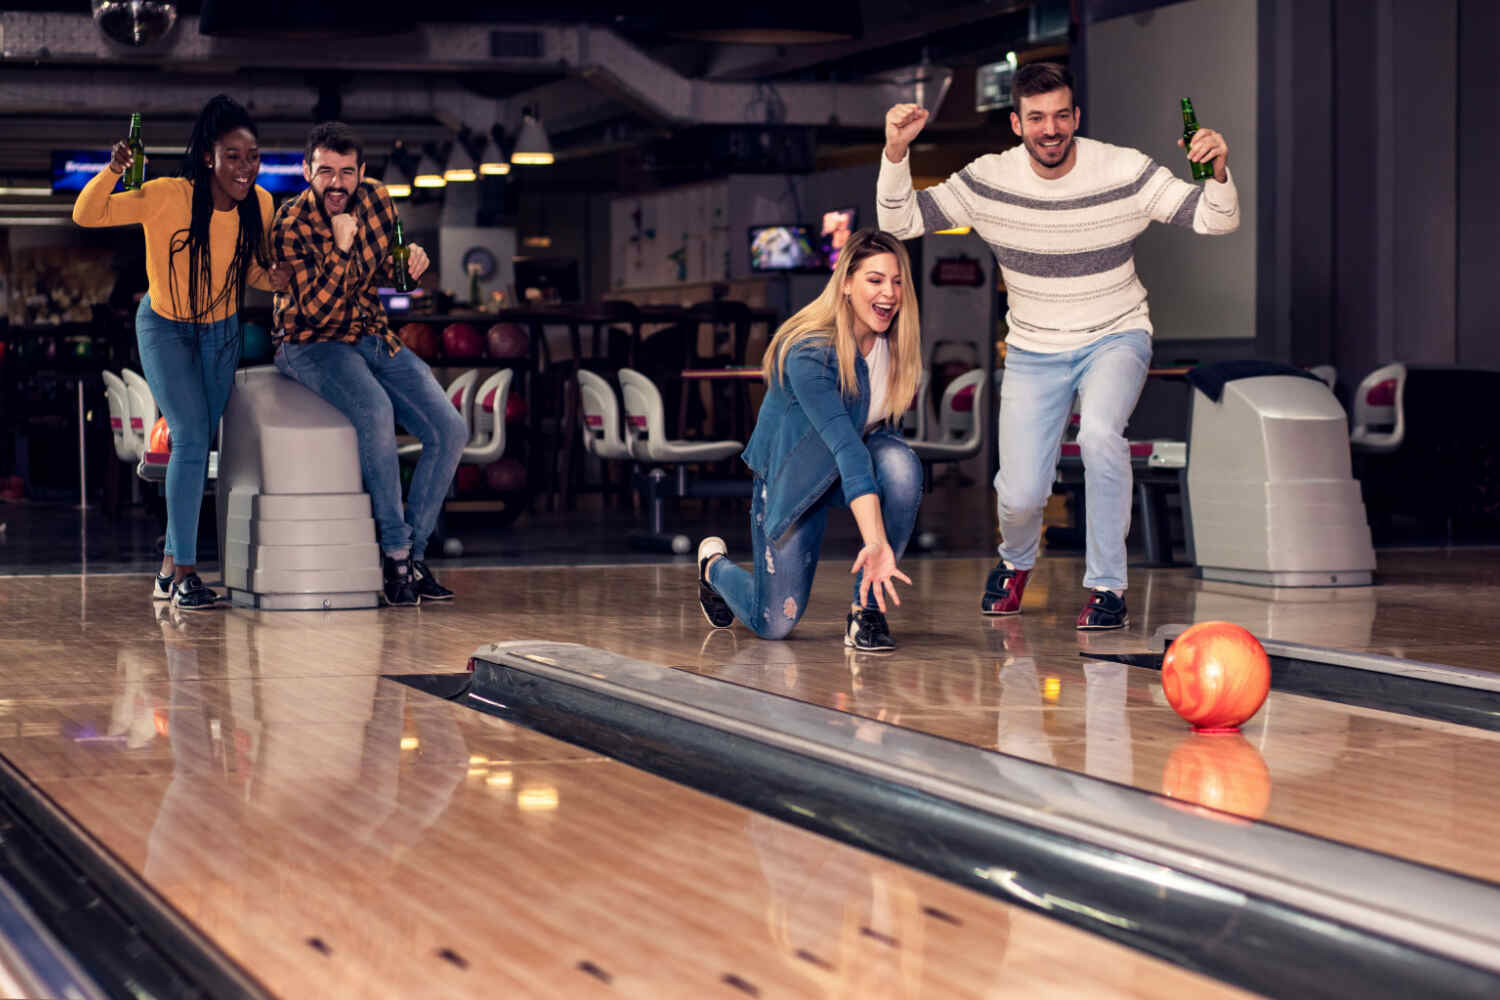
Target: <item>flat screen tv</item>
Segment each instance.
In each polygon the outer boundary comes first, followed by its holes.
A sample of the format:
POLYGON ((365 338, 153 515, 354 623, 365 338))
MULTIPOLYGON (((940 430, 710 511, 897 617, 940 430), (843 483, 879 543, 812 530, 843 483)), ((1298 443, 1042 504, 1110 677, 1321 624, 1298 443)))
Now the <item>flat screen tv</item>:
POLYGON ((798 224, 752 226, 749 231, 749 251, 751 272, 775 272, 816 270, 822 267, 822 256, 815 244, 809 227, 798 224))
POLYGON ((826 211, 823 215, 820 239, 820 248, 826 266, 831 269, 837 264, 839 255, 852 232, 857 228, 857 210, 851 207, 826 211))

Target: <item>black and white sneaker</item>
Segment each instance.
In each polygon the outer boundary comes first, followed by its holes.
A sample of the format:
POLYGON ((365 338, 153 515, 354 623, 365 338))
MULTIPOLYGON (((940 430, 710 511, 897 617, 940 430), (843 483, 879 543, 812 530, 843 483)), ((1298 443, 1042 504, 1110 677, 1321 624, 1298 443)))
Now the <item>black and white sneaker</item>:
POLYGON ((172 588, 174 580, 174 574, 155 577, 152 597, 153 601, 170 601, 172 597, 172 588))
POLYGON ((190 573, 181 580, 176 582, 172 590, 171 606, 176 609, 197 611, 214 609, 218 601, 218 595, 204 584, 196 573, 190 573))
POLYGON ((415 588, 415 582, 411 558, 394 559, 388 556, 382 556, 383 584, 382 597, 386 606, 401 607, 412 607, 419 605, 420 599, 415 588))
POLYGON ((411 565, 415 580, 414 589, 419 598, 423 601, 451 601, 454 597, 454 592, 437 581, 423 560, 412 559, 411 565))
POLYGON ((858 611, 852 611, 848 614, 844 644, 858 651, 867 652, 877 652, 893 650, 895 645, 890 635, 885 615, 878 610, 865 608, 858 611))
POLYGON ((1120 629, 1129 625, 1128 611, 1124 597, 1109 590, 1094 590, 1079 615, 1076 628, 1081 631, 1096 631, 1120 629))
POLYGON ((722 538, 711 536, 703 539, 698 548, 699 582, 699 598, 700 606, 706 619, 713 628, 720 629, 731 627, 734 621, 734 614, 724 599, 708 582, 706 572, 709 559, 716 555, 724 557, 727 553, 727 548, 722 538))

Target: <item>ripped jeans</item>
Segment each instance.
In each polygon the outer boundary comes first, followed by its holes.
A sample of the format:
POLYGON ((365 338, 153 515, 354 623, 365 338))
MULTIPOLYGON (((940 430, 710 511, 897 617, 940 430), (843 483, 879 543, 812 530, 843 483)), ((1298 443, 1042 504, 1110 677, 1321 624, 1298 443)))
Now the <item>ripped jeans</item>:
MULTIPOLYGON (((708 571, 709 584, 722 596, 739 621, 763 639, 784 639, 805 613, 831 505, 844 506, 841 485, 837 480, 783 537, 773 543, 764 536, 765 481, 757 477, 753 487, 751 514, 753 569, 748 570, 721 557, 713 562, 708 571)), ((886 536, 898 561, 902 555, 913 530, 922 493, 923 473, 920 461, 902 440, 882 435, 868 438, 886 536)), ((862 572, 855 579, 853 600, 857 603, 862 572)), ((865 606, 877 608, 872 592, 865 606)))

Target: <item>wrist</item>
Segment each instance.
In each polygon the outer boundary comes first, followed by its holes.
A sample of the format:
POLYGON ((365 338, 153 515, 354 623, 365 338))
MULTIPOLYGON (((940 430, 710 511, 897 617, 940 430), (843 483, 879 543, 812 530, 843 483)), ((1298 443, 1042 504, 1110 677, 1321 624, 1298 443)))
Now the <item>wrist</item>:
POLYGON ((904 145, 897 145, 888 142, 884 149, 884 155, 891 163, 900 163, 905 159, 908 151, 908 147, 904 145))
POLYGON ((111 172, 117 175, 123 175, 126 168, 123 166, 118 167, 112 162, 106 165, 111 172))

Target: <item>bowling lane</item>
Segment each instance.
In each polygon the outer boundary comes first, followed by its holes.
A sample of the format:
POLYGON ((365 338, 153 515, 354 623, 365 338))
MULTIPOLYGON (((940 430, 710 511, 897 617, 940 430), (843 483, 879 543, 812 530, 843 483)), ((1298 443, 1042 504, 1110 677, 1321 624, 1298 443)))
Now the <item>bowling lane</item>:
POLYGON ((108 691, 70 701, 57 695, 11 703, 1 751, 108 849, 275 994, 282 996, 470 996, 797 997, 808 996, 988 997, 1007 994, 1154 997, 1244 994, 1054 921, 1014 908, 506 723, 375 677, 266 678, 225 676, 225 656, 184 643, 166 650, 168 675, 149 677, 123 700, 108 691))

